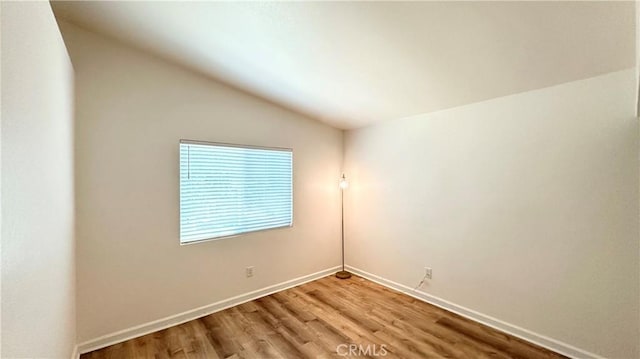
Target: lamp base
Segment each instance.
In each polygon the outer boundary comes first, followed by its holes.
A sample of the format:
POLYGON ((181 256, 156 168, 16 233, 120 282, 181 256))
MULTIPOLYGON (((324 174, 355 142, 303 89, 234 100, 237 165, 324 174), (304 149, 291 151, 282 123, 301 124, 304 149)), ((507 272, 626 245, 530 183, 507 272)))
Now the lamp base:
POLYGON ((338 271, 335 275, 337 278, 342 279, 347 279, 351 277, 351 273, 347 272, 349 271, 338 271))

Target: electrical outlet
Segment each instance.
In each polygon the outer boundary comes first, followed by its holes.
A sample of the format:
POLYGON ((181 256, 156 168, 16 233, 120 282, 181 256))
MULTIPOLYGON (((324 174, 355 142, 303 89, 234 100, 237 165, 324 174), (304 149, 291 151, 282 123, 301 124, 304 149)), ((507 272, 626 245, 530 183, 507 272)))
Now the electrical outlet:
POLYGON ((254 266, 248 266, 250 267, 246 267, 245 272, 247 278, 252 277, 253 277, 254 273, 254 266))
POLYGON ((428 279, 432 279, 432 268, 428 267, 425 267, 425 277, 428 279))

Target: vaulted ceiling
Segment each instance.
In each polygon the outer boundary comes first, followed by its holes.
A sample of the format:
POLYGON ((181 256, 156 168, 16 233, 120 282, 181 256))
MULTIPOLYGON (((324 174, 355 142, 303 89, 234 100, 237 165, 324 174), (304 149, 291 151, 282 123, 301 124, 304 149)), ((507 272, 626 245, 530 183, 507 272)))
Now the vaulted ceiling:
POLYGON ((340 128, 356 128, 376 121, 403 117, 429 112, 598 75, 635 66, 634 2, 180 2, 78 2, 54 1, 53 6, 56 16, 90 30, 107 35, 245 90, 340 128))

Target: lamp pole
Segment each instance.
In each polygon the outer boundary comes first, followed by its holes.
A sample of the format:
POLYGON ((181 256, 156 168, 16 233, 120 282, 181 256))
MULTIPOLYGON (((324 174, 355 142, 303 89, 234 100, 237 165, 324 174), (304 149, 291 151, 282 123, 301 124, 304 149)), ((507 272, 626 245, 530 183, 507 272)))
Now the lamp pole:
POLYGON ((341 200, 341 232, 342 254, 342 270, 336 273, 336 277, 340 279, 347 279, 351 277, 351 273, 345 270, 345 266, 344 253, 345 253, 344 246, 344 191, 348 186, 348 182, 345 175, 343 173, 340 180, 341 200))

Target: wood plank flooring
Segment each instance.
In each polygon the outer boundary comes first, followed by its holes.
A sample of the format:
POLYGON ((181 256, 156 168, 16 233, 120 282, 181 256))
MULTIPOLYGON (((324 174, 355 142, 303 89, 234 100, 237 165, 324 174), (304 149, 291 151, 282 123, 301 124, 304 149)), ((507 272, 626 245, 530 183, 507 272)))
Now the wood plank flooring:
POLYGON ((343 281, 330 276, 173 327, 82 355, 81 359, 134 358, 230 358, 234 359, 245 358, 565 358, 560 355, 415 299, 356 276, 343 281))

